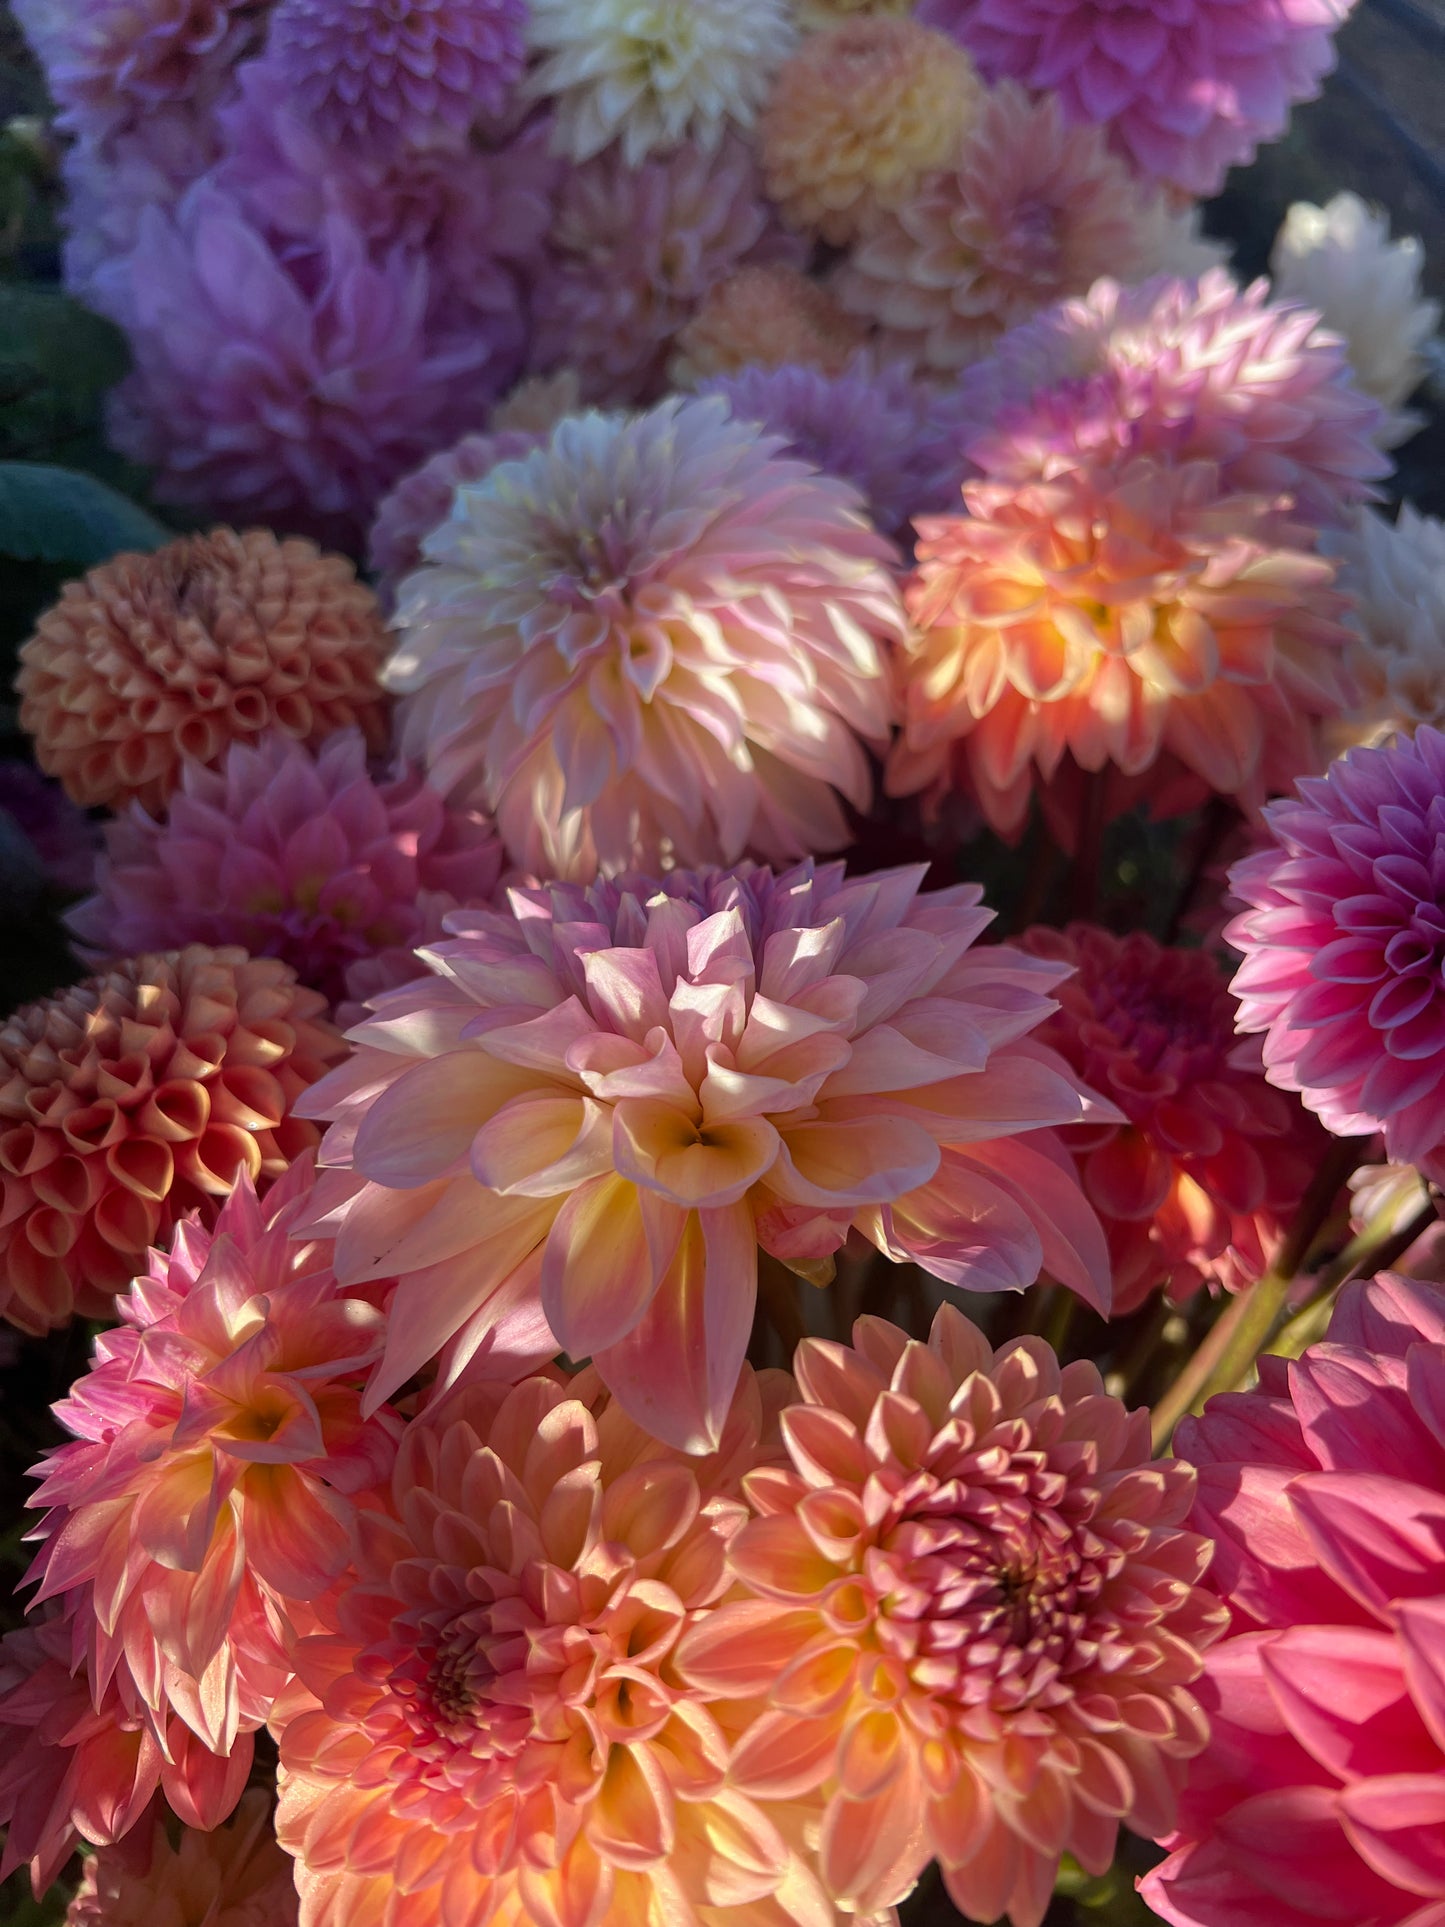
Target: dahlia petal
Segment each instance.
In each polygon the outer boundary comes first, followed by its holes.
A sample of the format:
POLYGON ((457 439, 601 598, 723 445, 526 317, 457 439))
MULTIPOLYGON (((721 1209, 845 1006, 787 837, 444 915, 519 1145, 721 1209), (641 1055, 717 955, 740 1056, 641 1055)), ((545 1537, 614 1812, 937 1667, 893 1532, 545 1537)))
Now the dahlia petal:
POLYGON ((1371 1611, 1383 1614, 1391 1601, 1429 1593, 1440 1543, 1445 1542, 1445 1498, 1403 1481, 1369 1473, 1323 1473, 1306 1474, 1291 1487, 1290 1499, 1320 1563, 1343 1588, 1371 1611))
POLYGON ((479 1053, 460 1052, 419 1063, 373 1101, 357 1134, 355 1150, 358 1171, 394 1189, 414 1189, 457 1174, 464 1167, 474 1136, 505 1102, 528 1086, 479 1053))
POLYGON ((833 1721, 804 1719, 793 1712, 767 1712, 749 1726, 729 1765, 730 1778, 739 1789, 758 1799, 793 1799, 813 1790, 827 1777, 837 1752, 837 1729, 833 1721))
POLYGON ((922 1821, 923 1804, 916 1766, 906 1752, 903 1766, 878 1795, 862 1801, 838 1800, 830 1804, 820 1848, 821 1869, 827 1889, 863 1909, 884 1905, 908 1892, 929 1853, 922 1821))
POLYGON ((542 1274, 542 1306, 561 1347, 575 1358, 585 1358, 616 1345, 640 1322, 658 1291, 667 1288, 667 1280, 656 1277, 637 1187, 625 1175, 594 1178, 566 1200, 550 1231, 542 1274))
POLYGON ((1363 1629, 1294 1627, 1267 1643, 1260 1660, 1284 1719, 1312 1756, 1344 1782, 1384 1772, 1410 1770, 1413 1761, 1434 1750, 1414 1710, 1392 1636, 1363 1629))
POLYGON ((1442 1823, 1445 1819, 1445 1790, 1438 1772, 1424 1774, 1401 1773, 1382 1775, 1344 1789, 1339 1798, 1347 1833, 1365 1860, 1382 1878, 1411 1892, 1438 1899, 1445 1895, 1445 1844, 1442 1840, 1442 1823))

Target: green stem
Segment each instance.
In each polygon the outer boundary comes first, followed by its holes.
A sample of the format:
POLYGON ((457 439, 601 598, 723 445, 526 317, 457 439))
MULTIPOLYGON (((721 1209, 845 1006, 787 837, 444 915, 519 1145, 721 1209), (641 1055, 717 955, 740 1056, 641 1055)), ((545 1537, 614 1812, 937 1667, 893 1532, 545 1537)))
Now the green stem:
POLYGON ((1389 1270, 1438 1219, 1438 1198, 1432 1193, 1412 1218, 1395 1233, 1385 1234, 1369 1226, 1346 1246, 1337 1260, 1322 1273, 1320 1287, 1284 1325, 1269 1348, 1284 1357, 1298 1357, 1304 1349, 1323 1335, 1340 1289, 1354 1277, 1389 1270))
POLYGON ((1249 1292, 1231 1298, 1160 1400, 1153 1407, 1151 1421, 1153 1450, 1157 1456, 1167 1450, 1178 1423, 1192 1408, 1200 1389, 1207 1381, 1247 1306, 1249 1292))

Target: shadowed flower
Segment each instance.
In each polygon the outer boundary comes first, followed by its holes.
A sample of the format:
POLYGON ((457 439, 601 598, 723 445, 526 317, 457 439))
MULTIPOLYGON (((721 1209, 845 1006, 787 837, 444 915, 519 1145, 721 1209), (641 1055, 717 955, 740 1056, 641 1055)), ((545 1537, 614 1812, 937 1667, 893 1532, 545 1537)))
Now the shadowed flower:
POLYGON ((93 881, 100 840, 98 828, 72 802, 58 783, 48 782, 31 763, 14 757, 0 759, 0 907, 10 914, 23 913, 48 890, 71 895, 85 890, 93 881))
POLYGON ((244 1795, 234 1819, 209 1833, 186 1826, 174 1843, 163 1821, 157 1817, 141 1850, 104 1848, 85 1859, 81 1884, 65 1915, 65 1927, 296 1927, 298 1901, 291 1863, 276 1842, 267 1792, 255 1788, 244 1795))
POLYGON ((778 441, 730 417, 722 400, 669 401, 639 417, 580 415, 560 423, 545 447, 457 491, 451 517, 423 544, 427 562, 406 584, 387 681, 402 696, 401 749, 423 763, 436 788, 490 808, 512 859, 534 873, 585 877, 642 863, 733 861, 747 849, 782 859, 840 847, 849 837, 838 794, 866 809, 872 781, 863 743, 879 745, 889 714, 881 648, 905 628, 890 546, 866 523, 856 491, 778 453, 778 441))
POLYGON ((1325 547, 1340 563, 1339 585, 1352 598, 1347 620, 1355 635, 1348 662, 1360 690, 1359 700, 1330 726, 1327 739, 1338 754, 1357 743, 1379 744, 1397 731, 1412 735, 1423 724, 1445 727, 1445 524, 1402 503, 1394 524, 1368 509, 1360 511, 1351 529, 1331 535, 1325 547))
POLYGON ((1063 1368, 1040 1339, 1019 1339, 995 1353, 968 1319, 943 1306, 925 1345, 878 1318, 859 1320, 852 1346, 807 1338, 794 1364, 803 1400, 782 1415, 790 1469, 761 1468, 743 1483, 756 1515, 729 1545, 728 1566, 752 1596, 725 1605, 683 1636, 678 1662, 700 1690, 764 1700, 770 1709, 745 1732, 730 1764, 730 1784, 750 1795, 822 1793, 827 1801, 818 1868, 831 1895, 862 1909, 902 1898, 935 1855, 951 1897, 968 1919, 1040 1927, 1065 1852, 1095 1875, 1109 1869, 1121 1822, 1150 1837, 1170 1830, 1187 1763, 1208 1735, 1191 1688, 1228 1615, 1197 1583, 1209 1557, 1209 1541, 1180 1528, 1193 1494, 1193 1475, 1177 1461, 1151 1466, 1148 1417, 1105 1395, 1096 1367, 1082 1360, 1063 1368))
POLYGON ((865 329, 845 313, 826 287, 786 264, 744 267, 712 288, 695 315, 680 332, 669 372, 677 386, 691 386, 706 376, 735 372, 750 365, 777 367, 791 362, 838 374, 863 346, 865 329))
POLYGON ((112 1298, 144 1267, 146 1251, 189 1211, 199 1209, 211 1222, 242 1171, 253 1180, 273 1180, 318 1141, 315 1127, 292 1114, 295 1098, 344 1052, 341 1037, 323 1018, 325 1000, 277 960, 196 945, 175 953, 142 955, 14 1013, 0 1027, 0 1259, 5 1284, 0 1312, 23 1329, 40 1333, 72 1316, 113 1316, 112 1298))
POLYGON ((1384 1273, 1344 1288, 1324 1341, 1293 1361, 1264 1356, 1257 1391, 1212 1399, 1202 1418, 1181 1424, 1174 1450, 1199 1468, 1192 1524, 1217 1541, 1209 1582, 1232 1610, 1232 1636, 1213 1649, 1199 1691, 1212 1728, 1209 1747, 1191 1771, 1169 1857, 1142 1885, 1151 1909, 1177 1927, 1430 1927, 1445 1903, 1442 1827, 1445 1813, 1445 1459, 1439 1418, 1445 1366, 1445 1289, 1384 1273))
POLYGON ((355 1055, 312 1095, 311 1114, 337 1118, 326 1141, 316 1224, 337 1235, 336 1272, 345 1283, 404 1273, 372 1399, 387 1395, 446 1346, 445 1372, 517 1353, 587 1356, 636 1420, 682 1449, 706 1450, 726 1413, 751 1329, 758 1246, 822 1282, 851 1228, 892 1258, 972 1289, 1021 1289, 1041 1266, 1098 1304, 1108 1295, 1102 1237, 1066 1158, 1017 1135, 1086 1117, 1086 1096, 1029 1034, 1049 1011, 1060 968, 1001 946, 974 946, 991 918, 973 885, 919 897, 920 871, 891 871, 845 882, 838 864, 774 875, 764 870, 509 891, 510 913, 454 912, 451 939, 424 953, 437 975, 392 994, 353 1035, 355 1055))

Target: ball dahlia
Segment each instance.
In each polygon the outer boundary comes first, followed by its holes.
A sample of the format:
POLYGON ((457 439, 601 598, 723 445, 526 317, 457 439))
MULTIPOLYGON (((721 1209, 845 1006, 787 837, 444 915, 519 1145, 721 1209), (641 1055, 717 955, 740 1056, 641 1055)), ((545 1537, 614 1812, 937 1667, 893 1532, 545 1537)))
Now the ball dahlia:
POLYGON ((1174 1450, 1198 1467, 1199 1489, 1191 1523, 1217 1540, 1209 1584, 1230 1605, 1232 1636, 1213 1649, 1199 1691, 1212 1728, 1208 1749, 1194 1764, 1168 1859, 1143 1883, 1149 1906, 1175 1927, 1345 1927, 1427 1927, 1445 1900, 1440 1821, 1445 1811, 1445 1667, 1441 1640, 1445 1531, 1445 1465, 1438 1420, 1445 1367, 1445 1289, 1384 1273, 1345 1287, 1325 1339, 1294 1362, 1264 1357, 1257 1391, 1212 1399, 1202 1418, 1181 1424, 1174 1450))
POLYGON ((175 953, 142 955, 14 1013, 0 1027, 0 1254, 4 1282, 0 1313, 25 1330, 41 1332, 72 1316, 110 1317, 113 1297, 144 1267, 146 1250, 192 1209, 213 1220, 240 1173, 271 1181, 318 1140, 316 1128, 293 1114, 295 1099, 344 1051, 341 1037, 323 1017, 326 1002, 277 960, 196 945, 175 953))
POLYGON ((1359 701, 1330 728, 1330 744, 1340 752, 1356 743, 1379 743, 1398 731, 1412 735, 1420 725, 1445 726, 1445 524, 1402 503, 1394 523, 1363 509, 1348 530, 1331 535, 1327 549, 1340 561, 1340 586, 1350 597, 1349 625, 1356 634, 1348 660, 1360 692, 1359 701))
POLYGON ((678 388, 693 388, 704 376, 731 374, 748 367, 780 368, 791 363, 839 374, 862 348, 865 332, 839 305, 823 284, 780 262, 763 267, 740 268, 708 293, 695 315, 680 332, 669 370, 678 388))
POLYGON ((1230 870, 1230 891, 1248 907, 1224 932, 1244 958, 1233 980, 1240 1031, 1264 1033, 1263 1060, 1271 1082, 1301 1095, 1330 1131, 1346 1136, 1383 1132, 1390 1161, 1444 1168, 1439 1156, 1445 1136, 1445 857, 1445 732, 1424 727, 1382 749, 1356 748, 1332 764, 1324 777, 1301 779, 1297 795, 1273 804, 1265 813, 1270 843, 1230 870))
POLYGON ((513 1347, 591 1358, 627 1411, 671 1445, 706 1450, 726 1414, 752 1324, 757 1247, 822 1279, 851 1228, 889 1255, 966 1288, 1016 1289, 1033 1282, 1041 1265, 1097 1303, 1108 1291, 1101 1236, 1066 1158, 1016 1136, 1086 1116, 1086 1095, 1027 1034, 1048 1014, 1060 968, 1000 946, 971 947, 990 920, 973 885, 918 897, 919 871, 884 872, 854 881, 810 863, 778 877, 765 870, 510 891, 510 912, 454 912, 451 939, 424 953, 436 975, 391 994, 353 1034, 354 1056, 310 1096, 309 1113, 336 1119, 325 1144, 316 1223, 337 1237, 337 1275, 348 1283, 402 1273, 384 1362, 369 1395, 386 1396, 446 1346, 448 1374, 513 1347))
POLYGON ((641 863, 732 861, 747 848, 781 858, 841 847, 849 835, 836 792, 863 809, 872 788, 863 742, 878 745, 889 716, 881 650, 905 629, 890 547, 867 523, 854 490, 780 454, 778 441, 730 417, 722 400, 671 400, 638 417, 581 415, 562 422, 544 447, 457 492, 451 517, 423 545, 428 563, 409 580, 397 618, 400 640, 385 679, 401 696, 401 749, 422 761, 437 789, 491 808, 510 856, 529 871, 584 877, 641 863))
POLYGON ((267 1793, 255 1788, 245 1794, 232 1821, 210 1832, 185 1827, 174 1844, 162 1820, 154 1820, 141 1852, 104 1847, 84 1861, 80 1888, 73 1897, 65 1917, 65 1927, 197 1927, 295 1927, 299 1906, 291 1862, 276 1843, 267 1793))
POLYGON ((896 208, 911 197, 923 175, 946 166, 982 100, 972 63, 955 43, 906 19, 864 16, 807 38, 778 74, 759 126, 759 148, 767 190, 789 224, 838 247, 851 242, 880 208, 896 208))
POLYGON ((179 784, 184 763, 216 763, 231 743, 271 729, 313 743, 353 723, 379 748, 386 726, 377 678, 386 638, 374 596, 356 580, 352 563, 297 538, 281 541, 262 529, 239 534, 225 528, 178 539, 151 555, 124 554, 68 585, 19 653, 20 721, 35 740, 36 759, 83 806, 118 807, 132 800, 159 812, 179 784))
POLYGON ((1178 1461, 1151 1466, 1147 1413, 1128 1414, 1086 1360, 1065 1367, 1039 1339, 1020 1339, 996 1352, 953 1306, 942 1307, 925 1344, 878 1318, 858 1321, 852 1346, 807 1338, 795 1362, 802 1400, 782 1415, 790 1467, 760 1469, 743 1483, 756 1515, 729 1544, 728 1566, 751 1596, 724 1605, 683 1636, 678 1662, 703 1690, 762 1699, 770 1709, 746 1731, 731 1763, 730 1783, 757 1798, 780 1786, 825 1797, 819 1873, 832 1896, 863 1910, 902 1898, 935 1855, 952 1898, 968 1919, 1040 1927, 1064 1852, 1095 1874, 1108 1870, 1121 1821, 1150 1836, 1170 1830, 1187 1763, 1204 1746, 1208 1732, 1191 1688, 1228 1615, 1197 1583, 1209 1559, 1209 1541, 1184 1529, 1194 1478, 1178 1461))
POLYGON ((368 540, 368 564, 384 607, 393 608, 398 584, 422 561, 422 541, 447 518, 458 486, 482 480, 501 461, 519 459, 545 439, 545 435, 513 431, 479 431, 463 437, 459 442, 435 455, 395 485, 378 506, 368 540))

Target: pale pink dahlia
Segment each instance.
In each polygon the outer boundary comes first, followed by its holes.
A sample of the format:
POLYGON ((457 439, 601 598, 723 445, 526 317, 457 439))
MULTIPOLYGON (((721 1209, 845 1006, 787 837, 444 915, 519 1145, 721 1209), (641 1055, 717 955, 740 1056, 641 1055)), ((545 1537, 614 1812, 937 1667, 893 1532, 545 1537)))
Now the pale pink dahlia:
POLYGON ((400 747, 424 764, 436 788, 491 809, 512 859, 535 873, 584 877, 643 864, 731 862, 748 850, 781 859, 841 847, 849 835, 838 793, 860 810, 871 800, 871 775, 863 744, 881 747, 890 715, 882 649, 905 632, 891 546, 868 525, 855 490, 779 453, 780 442, 731 417, 720 399, 665 402, 642 416, 577 415, 560 424, 545 446, 456 492, 451 517, 424 542, 427 564, 409 580, 397 617, 400 640, 384 676, 401 696, 400 747))
POLYGON ((81 1884, 65 1915, 65 1927, 296 1927, 298 1900, 291 1862, 276 1842, 267 1792, 256 1788, 245 1794, 232 1821, 210 1832, 184 1827, 176 1841, 158 1816, 140 1850, 103 1848, 84 1861, 81 1884))
POLYGON ((253 954, 280 957, 334 1005, 361 993, 351 975, 359 964, 366 994, 384 982, 403 982, 420 970, 410 955, 416 942, 440 934, 442 915, 460 903, 490 899, 501 872, 501 848, 488 820, 476 812, 450 808, 415 776, 405 772, 387 783, 372 780, 360 731, 336 733, 315 752, 278 733, 231 746, 219 770, 188 763, 165 816, 158 821, 138 805, 109 824, 95 893, 66 919, 88 956, 179 948, 190 942, 241 945, 253 954))
POLYGON ((1009 78, 1056 94, 1071 121, 1103 124, 1136 169, 1201 196, 1217 192, 1229 167, 1251 160, 1258 146, 1283 134, 1293 103, 1314 97, 1334 62, 1332 35, 1349 14, 1353 0, 922 0, 920 18, 953 33, 974 56, 987 79, 1009 78))
POLYGON ((314 1093, 313 1114, 337 1119, 325 1141, 316 1225, 335 1230, 337 1275, 348 1283, 403 1273, 373 1399, 387 1395, 446 1345, 453 1374, 477 1351, 548 1350, 535 1311, 572 1358, 590 1357, 631 1414, 672 1445, 705 1450, 726 1413, 752 1325, 757 1246, 823 1280, 851 1228, 885 1253, 968 1289, 1023 1288, 1043 1265, 1097 1303, 1108 1296, 1101 1235, 1067 1162, 1015 1137, 1086 1116, 1086 1097, 1028 1034, 1048 1013, 1060 968, 1000 946, 972 947, 990 920, 974 885, 918 896, 921 872, 896 870, 846 882, 838 864, 779 875, 764 870, 510 891, 510 913, 454 912, 451 939, 423 954, 436 974, 379 1001, 374 1019, 352 1031, 355 1055, 314 1093))
POLYGON ((1297 796, 1275 803, 1265 813, 1272 843, 1230 870, 1230 890, 1249 907, 1224 933, 1245 958, 1233 980, 1241 1031, 1264 1033, 1263 1060, 1272 1083, 1298 1092, 1331 1132, 1346 1136, 1383 1131, 1389 1159, 1414 1165, 1436 1158, 1445 1139, 1445 864, 1445 733, 1423 725, 1412 739, 1401 737, 1382 749, 1355 748, 1331 765, 1323 778, 1301 779, 1297 796))
POLYGON ((458 486, 482 480, 501 461, 519 459, 546 438, 542 433, 476 431, 438 453, 400 480, 378 505, 368 539, 368 564, 384 607, 394 607, 397 588, 404 577, 422 562, 422 541, 447 518, 458 486))
POLYGON ((769 1708, 741 1738, 729 1780, 744 1795, 821 1793, 826 1801, 818 1868, 831 1895, 861 1910, 900 1899, 935 1856, 952 1898, 968 1919, 1040 1927, 1065 1852, 1094 1874, 1110 1867, 1120 1822, 1153 1837, 1172 1829, 1186 1762, 1202 1749, 1208 1732, 1191 1688, 1228 1615, 1197 1583, 1209 1557, 1209 1541, 1182 1528, 1195 1481, 1178 1461, 1151 1466, 1147 1412, 1127 1413, 1086 1360, 1065 1367, 1039 1339, 1020 1339, 996 1352, 954 1307, 941 1308, 925 1344, 878 1318, 858 1321, 852 1346, 809 1338, 799 1345, 795 1367, 803 1401, 782 1414, 790 1469, 762 1468, 743 1482, 756 1515, 729 1545, 728 1566, 752 1596, 724 1605, 683 1636, 678 1663, 701 1690, 761 1699, 769 1708))
POLYGON ((1445 1386, 1445 1289, 1385 1273, 1345 1288, 1324 1341, 1293 1362, 1266 1356, 1254 1392, 1217 1398, 1176 1434, 1176 1451, 1200 1469, 1192 1524, 1217 1541, 1209 1584, 1231 1607, 1233 1635, 1211 1652, 1199 1692, 1212 1728, 1208 1749, 1192 1768, 1169 1858, 1143 1884, 1151 1908, 1178 1927, 1435 1927, 1445 1910, 1445 1459, 1439 1420, 1445 1386))

